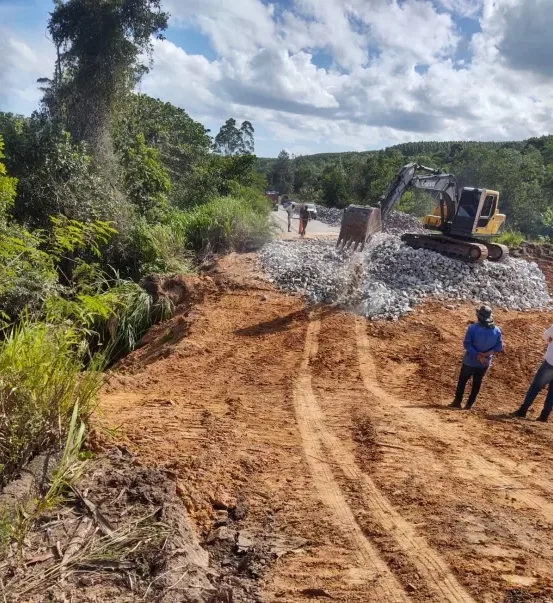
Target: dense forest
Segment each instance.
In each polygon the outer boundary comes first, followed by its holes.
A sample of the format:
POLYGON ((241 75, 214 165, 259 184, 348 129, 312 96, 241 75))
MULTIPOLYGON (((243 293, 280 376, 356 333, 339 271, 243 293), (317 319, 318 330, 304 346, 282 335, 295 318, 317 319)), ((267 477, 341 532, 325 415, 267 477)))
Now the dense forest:
POLYGON ((39 79, 43 99, 31 117, 0 112, 0 415, 9 419, 0 423, 0 488, 38 451, 61 445, 71 424, 88 414, 101 381, 101 370, 135 346, 147 328, 173 310, 165 299, 154 302, 138 283, 149 273, 187 273, 207 254, 255 248, 271 235, 270 206, 263 193, 267 183, 257 170, 253 124, 229 119, 215 138, 181 108, 133 91, 151 65, 152 37, 161 37, 169 21, 158 0, 69 0, 54 3, 47 29, 58 53, 51 77, 39 79), (150 63, 144 65, 143 56, 150 56, 150 63))
MULTIPOLYGON (((350 203, 376 205, 398 168, 407 163, 414 162, 455 174, 461 186, 475 186, 497 190, 500 194, 501 210, 507 214, 507 228, 535 237, 549 233, 553 222, 553 135, 517 142, 421 142, 400 144, 383 150, 354 153, 329 153, 291 158, 286 151, 282 151, 277 159, 259 159, 259 169, 273 187, 283 193, 294 194, 305 200, 343 208, 350 203)), ((398 208, 421 216, 433 206, 433 200, 419 190, 405 194, 398 208)))

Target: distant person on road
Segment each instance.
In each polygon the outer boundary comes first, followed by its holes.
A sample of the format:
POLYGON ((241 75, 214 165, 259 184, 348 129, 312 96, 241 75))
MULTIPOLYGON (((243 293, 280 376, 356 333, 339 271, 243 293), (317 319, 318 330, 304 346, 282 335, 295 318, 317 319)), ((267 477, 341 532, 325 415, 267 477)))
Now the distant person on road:
POLYGON ((521 406, 517 411, 512 414, 516 417, 524 418, 541 390, 548 386, 548 390, 542 411, 537 420, 541 422, 547 422, 553 408, 553 325, 543 333, 543 339, 548 345, 544 359, 535 376, 528 390, 525 398, 521 406))
POLYGON ((290 202, 287 206, 286 209, 288 220, 288 232, 291 232, 292 220, 293 215, 294 211, 294 204, 290 202))
POLYGON ((470 325, 466 332, 464 340, 465 353, 459 377, 454 401, 449 405, 454 408, 462 408, 462 401, 467 381, 472 377, 472 388, 465 409, 470 410, 475 404, 484 377, 491 364, 493 354, 503 351, 503 342, 501 329, 495 325, 492 309, 484 305, 476 311, 477 322, 470 325))
POLYGON ((307 224, 310 218, 310 214, 308 208, 306 204, 302 204, 299 214, 299 233, 301 237, 305 236, 307 224))

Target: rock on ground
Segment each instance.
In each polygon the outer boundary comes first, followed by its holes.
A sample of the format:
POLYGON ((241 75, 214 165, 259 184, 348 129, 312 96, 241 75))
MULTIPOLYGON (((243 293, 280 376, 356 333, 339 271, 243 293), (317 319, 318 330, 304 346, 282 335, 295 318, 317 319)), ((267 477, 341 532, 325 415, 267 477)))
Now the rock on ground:
POLYGON ((338 250, 331 241, 276 241, 266 246, 261 253, 262 264, 270 280, 286 291, 305 294, 312 302, 336 303, 371 318, 386 318, 397 319, 428 298, 466 300, 514 310, 549 307, 551 302, 544 275, 535 263, 511 257, 501 263, 485 262, 481 264, 470 264, 426 250, 415 250, 405 245, 396 234, 383 233, 375 236, 362 253, 338 250))

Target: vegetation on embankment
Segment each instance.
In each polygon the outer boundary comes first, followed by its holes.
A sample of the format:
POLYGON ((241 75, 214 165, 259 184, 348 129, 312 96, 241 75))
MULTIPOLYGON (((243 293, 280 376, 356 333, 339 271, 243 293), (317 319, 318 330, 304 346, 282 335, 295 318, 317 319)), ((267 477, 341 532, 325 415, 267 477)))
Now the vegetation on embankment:
POLYGON ((270 206, 263 194, 266 182, 257 172, 252 123, 228 120, 213 142, 206 128, 175 106, 133 91, 147 68, 140 57, 151 54, 151 39, 166 30, 168 16, 161 9, 159 0, 108 0, 99 4, 85 0, 67 0, 54 6, 47 29, 58 51, 52 79, 42 78, 43 100, 32 117, 0 113, 0 464, 0 489, 32 456, 47 448, 61 448, 76 404, 83 419, 91 412, 103 367, 133 348, 147 329, 172 311, 170 302, 161 298, 156 303, 136 284, 147 274, 192 271, 198 254, 255 248, 271 236, 270 206))

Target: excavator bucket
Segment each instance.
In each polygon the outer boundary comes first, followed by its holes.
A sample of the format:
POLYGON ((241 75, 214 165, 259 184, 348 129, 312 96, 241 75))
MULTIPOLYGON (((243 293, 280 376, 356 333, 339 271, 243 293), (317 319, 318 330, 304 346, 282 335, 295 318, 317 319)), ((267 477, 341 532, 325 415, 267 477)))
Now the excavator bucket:
POLYGON ((367 240, 374 234, 382 231, 381 212, 379 208, 374 208, 354 205, 350 205, 344 210, 337 246, 349 249, 353 243, 355 252, 357 250, 362 251, 367 240))

